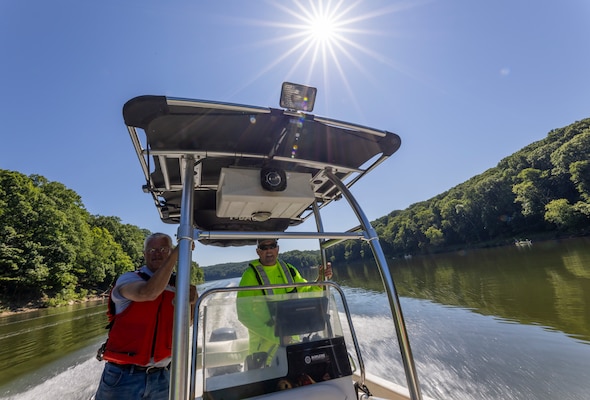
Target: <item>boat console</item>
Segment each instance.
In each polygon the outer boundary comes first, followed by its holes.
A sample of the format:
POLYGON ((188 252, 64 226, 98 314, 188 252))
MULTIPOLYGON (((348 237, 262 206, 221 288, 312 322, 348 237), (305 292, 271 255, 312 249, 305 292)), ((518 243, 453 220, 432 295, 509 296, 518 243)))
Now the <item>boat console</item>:
POLYGON ((298 396, 299 388, 335 380, 323 391, 337 387, 339 392, 347 390, 350 394, 354 393, 351 362, 345 340, 345 334, 340 321, 341 316, 347 314, 338 308, 338 304, 343 304, 344 299, 336 300, 334 293, 340 295, 338 290, 276 295, 238 297, 237 291, 248 291, 246 287, 204 292, 201 297, 202 307, 199 338, 202 351, 196 367, 203 371, 202 396, 203 400, 219 400, 244 399, 266 394, 288 390, 296 390, 290 394, 298 396), (267 335, 270 331, 275 338, 276 347, 268 353, 260 354, 249 348, 249 335, 256 333, 267 335), (240 313, 239 309, 248 310, 248 318, 240 313), (214 339, 220 332, 224 333, 222 340, 214 339), (254 356, 259 362, 251 361, 254 356))

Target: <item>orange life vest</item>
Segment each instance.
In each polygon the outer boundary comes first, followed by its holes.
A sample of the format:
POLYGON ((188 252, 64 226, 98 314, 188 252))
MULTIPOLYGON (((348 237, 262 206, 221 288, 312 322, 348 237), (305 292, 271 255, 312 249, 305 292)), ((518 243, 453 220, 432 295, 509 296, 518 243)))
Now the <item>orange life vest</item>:
POLYGON ((161 360, 171 356, 172 346, 172 336, 174 313, 173 301, 175 297, 175 292, 165 289, 160 296, 153 301, 139 302, 133 302, 123 311, 116 316, 111 327, 103 356, 105 360, 121 364, 134 364, 144 366, 148 365, 152 357, 155 363, 161 360))

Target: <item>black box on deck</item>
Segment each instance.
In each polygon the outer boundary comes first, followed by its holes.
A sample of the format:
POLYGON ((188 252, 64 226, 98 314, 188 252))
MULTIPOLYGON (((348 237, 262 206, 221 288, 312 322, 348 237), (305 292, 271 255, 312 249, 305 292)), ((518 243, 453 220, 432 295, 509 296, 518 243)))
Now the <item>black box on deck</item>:
POLYGON ((337 338, 326 339, 287 346, 288 374, 288 378, 295 383, 300 384, 307 384, 312 382, 301 382, 308 377, 317 382, 352 375, 351 367, 343 337, 335 337, 337 338))

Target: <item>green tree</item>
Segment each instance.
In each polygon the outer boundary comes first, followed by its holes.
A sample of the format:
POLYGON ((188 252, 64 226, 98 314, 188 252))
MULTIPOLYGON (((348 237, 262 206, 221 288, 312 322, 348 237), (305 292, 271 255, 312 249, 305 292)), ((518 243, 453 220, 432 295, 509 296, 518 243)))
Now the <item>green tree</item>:
POLYGON ((513 191, 516 196, 515 201, 520 203, 522 207, 522 211, 523 215, 528 216, 541 213, 545 207, 551 200, 550 192, 547 181, 547 173, 537 169, 531 168, 526 168, 518 174, 516 178, 520 182, 513 186, 513 191))
POLYGON ((84 283, 89 286, 97 287, 104 290, 112 284, 118 276, 125 272, 134 270, 135 266, 130 258, 123 250, 120 244, 115 241, 109 230, 105 228, 95 227, 91 231, 92 238, 91 251, 87 254, 88 258, 84 260, 86 267, 84 277, 84 283))
MULTIPOLYGON (((36 191, 30 180, 25 176, 19 173, 4 170, 0 170, 0 275, 5 283, 4 288, 12 287, 16 293, 20 288, 20 284, 24 282, 25 278, 22 273, 25 268, 34 270, 33 266, 40 264, 36 256, 30 253, 35 244, 30 242, 30 238, 28 234, 29 223, 35 213, 29 199, 33 197, 36 191)), ((47 275, 47 269, 43 273, 37 272, 40 276, 34 277, 33 281, 43 280, 47 275)))
POLYGON ((130 225, 122 225, 117 217, 92 217, 86 210, 79 195, 59 182, 51 182, 39 175, 26 176, 16 171, 0 170, 0 300, 25 298, 29 300, 44 299, 51 305, 86 296, 89 290, 106 287, 120 273, 134 268, 133 260, 124 249, 133 254, 136 260, 141 260, 141 250, 144 237, 150 232, 130 225), (96 221, 101 226, 89 225, 96 221), (109 228, 119 236, 114 237, 109 228))
POLYGON ((444 237, 443 232, 439 229, 432 226, 431 226, 426 230, 425 235, 429 241, 429 243, 435 246, 438 246, 444 243, 444 237))
POLYGON ((562 230, 566 230, 571 227, 576 226, 581 216, 566 199, 557 199, 552 201, 546 205, 545 220, 556 225, 562 230))
POLYGON ((191 264, 191 277, 190 279, 192 284, 196 285, 204 282, 205 280, 204 276, 204 272, 202 268, 200 268, 196 262, 192 261, 191 264))
POLYGON ((581 198, 583 198, 586 202, 590 202, 590 160, 584 160, 582 161, 577 161, 570 163, 569 169, 571 175, 571 179, 579 193, 581 198))
POLYGON ((568 141, 563 144, 551 154, 551 159, 553 166, 553 174, 570 174, 570 165, 578 161, 590 160, 590 128, 587 128, 585 131, 573 137, 568 141))
POLYGON ((112 236, 115 242, 119 244, 123 250, 130 258, 133 264, 137 266, 143 264, 143 245, 145 238, 151 233, 145 229, 141 229, 136 226, 122 223, 120 217, 108 216, 92 216, 90 224, 93 226, 104 228, 108 230, 112 236))
POLYGON ((0 224, 2 227, 0 269, 4 280, 12 280, 16 291, 26 291, 40 294, 47 290, 58 289, 55 284, 62 284, 67 285, 71 280, 67 270, 69 258, 69 251, 60 249, 59 245, 61 237, 54 237, 63 223, 63 215, 52 206, 51 202, 38 187, 33 180, 20 173, 2 170, 0 174, 0 184, 3 200, 0 224))

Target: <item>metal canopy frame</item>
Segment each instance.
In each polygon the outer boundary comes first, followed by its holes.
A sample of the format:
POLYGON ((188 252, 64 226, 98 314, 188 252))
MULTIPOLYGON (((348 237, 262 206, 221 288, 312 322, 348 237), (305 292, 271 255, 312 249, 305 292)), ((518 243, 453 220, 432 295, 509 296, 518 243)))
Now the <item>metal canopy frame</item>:
MULTIPOLYGON (((354 239, 367 241, 374 255, 389 301, 411 398, 415 400, 421 399, 419 384, 398 295, 376 232, 349 189, 357 181, 380 164, 399 148, 401 140, 393 133, 297 112, 200 100, 172 99, 160 96, 142 96, 131 100, 125 105, 123 115, 146 181, 145 191, 151 193, 156 207, 163 221, 178 224, 179 257, 177 275, 170 399, 188 399, 190 395, 190 342, 189 334, 190 320, 189 293, 192 244, 195 239, 207 245, 229 240, 231 244, 254 243, 257 238, 294 238, 319 239, 323 260, 327 248, 344 240, 354 239), (265 165, 271 162, 289 170, 310 172, 315 200, 300 215, 284 224, 247 226, 248 229, 208 229, 195 220, 195 214, 201 211, 200 195, 214 193, 218 188, 216 179, 220 168, 235 162, 251 167, 265 165), (324 232, 319 210, 340 197, 345 198, 354 212, 360 225, 345 232, 324 232), (235 125, 247 130, 265 119, 260 116, 270 116, 261 128, 281 130, 257 136, 249 131, 226 132, 218 123, 227 119, 241 122, 235 125), (288 156, 290 136, 301 137, 308 133, 300 127, 306 128, 319 136, 306 137, 310 142, 302 154, 316 157, 288 156), (338 146, 341 139, 349 146, 359 142, 356 148, 346 149, 344 156, 326 151, 312 152, 318 141, 327 146, 338 146), (284 232, 289 227, 303 221, 313 215, 316 221, 317 232, 284 232), (260 147, 248 142, 230 142, 231 135, 246 136, 251 140, 258 138, 260 147), (138 131, 144 130, 147 139, 142 143, 138 131), (208 137, 218 129, 222 132, 218 138, 208 137), (201 131, 205 131, 206 138, 198 137, 201 131), (243 125, 245 118, 251 120, 251 124, 243 125), (230 151, 223 151, 223 146, 230 147, 230 151), (270 148, 265 143, 270 136, 270 148), (174 205, 174 216, 169 210, 174 205)), ((361 384, 364 384, 364 366, 361 362, 361 384)))
MULTIPOLYGON (((309 174, 315 203, 320 209, 341 197, 340 190, 328 178, 324 171, 330 170, 349 188, 384 161, 400 147, 401 139, 394 133, 300 112, 235 104, 151 96, 141 96, 128 101, 124 106, 123 115, 145 179, 144 191, 150 193, 162 221, 176 224, 180 222, 184 162, 190 159, 194 172, 194 202, 193 217, 195 225, 202 230, 285 231, 288 227, 298 225, 312 216, 314 205, 310 204, 302 213, 286 218, 278 218, 265 224, 221 218, 215 215, 215 196, 219 189, 219 176, 222 168, 259 168, 272 165, 288 172, 309 174), (145 140, 140 139, 140 130, 145 134, 145 140)), ((240 242, 221 239, 200 238, 207 244, 235 246, 240 242)), ((241 244, 253 244, 247 240, 241 244)))

